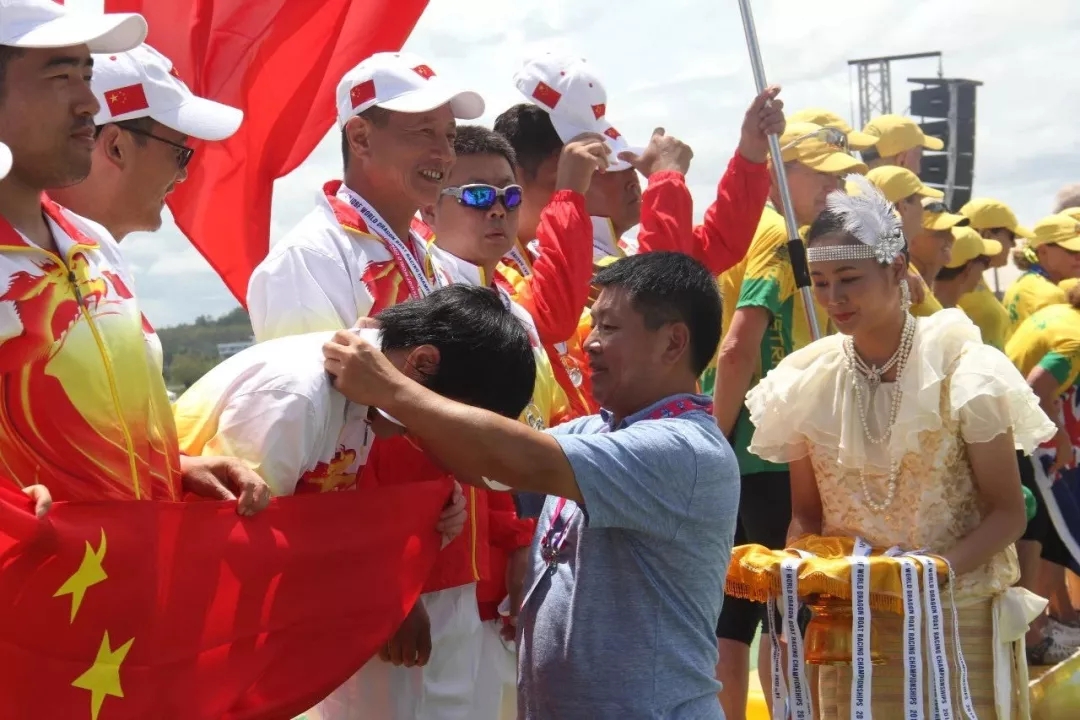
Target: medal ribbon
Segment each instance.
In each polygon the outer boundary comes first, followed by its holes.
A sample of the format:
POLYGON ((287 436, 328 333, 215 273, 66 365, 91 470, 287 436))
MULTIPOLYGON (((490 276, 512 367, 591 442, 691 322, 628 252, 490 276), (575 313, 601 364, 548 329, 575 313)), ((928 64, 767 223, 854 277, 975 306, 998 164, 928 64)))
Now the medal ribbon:
POLYGON ((323 189, 328 201, 334 208, 334 201, 346 202, 351 208, 357 212, 369 230, 379 237, 393 258, 407 285, 411 299, 419 299, 431 293, 433 286, 423 269, 416 255, 396 234, 377 212, 362 198, 342 183, 333 197, 329 193, 329 187, 323 189))
POLYGON ((797 615, 800 605, 797 592, 798 569, 804 559, 800 558, 787 558, 781 561, 781 578, 782 600, 784 608, 784 631, 788 641, 788 661, 787 665, 790 711, 791 720, 812 720, 813 712, 804 660, 803 638, 799 628, 797 615))
POLYGON ((531 261, 527 258, 527 252, 522 247, 519 241, 516 240, 514 245, 505 257, 509 259, 524 278, 528 278, 533 274, 531 261))
POLYGON ((924 593, 923 594, 926 635, 931 663, 932 690, 930 694, 931 702, 932 716, 938 720, 953 720, 950 675, 945 644, 943 623, 944 619, 935 563, 932 557, 912 553, 907 555, 922 564, 924 593))
POLYGON ((850 558, 852 583, 852 658, 851 711, 850 716, 852 720, 870 720, 872 716, 871 688, 872 668, 870 645, 870 626, 871 616, 869 598, 869 557, 872 547, 861 538, 856 538, 853 554, 850 558))

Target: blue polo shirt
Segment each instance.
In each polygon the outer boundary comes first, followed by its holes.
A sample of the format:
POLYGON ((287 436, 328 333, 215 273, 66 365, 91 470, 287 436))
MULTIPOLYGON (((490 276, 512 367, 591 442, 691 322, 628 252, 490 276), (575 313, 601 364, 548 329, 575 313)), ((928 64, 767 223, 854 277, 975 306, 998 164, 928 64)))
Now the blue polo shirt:
POLYGON ((556 437, 571 464, 585 504, 547 497, 532 547, 532 562, 526 582, 528 593, 519 618, 519 711, 525 720, 634 720, 639 719, 718 720, 723 717, 717 698, 715 626, 720 613, 739 500, 739 470, 734 454, 706 409, 693 409, 673 417, 649 418, 675 402, 707 404, 709 397, 685 395, 669 397, 613 426, 608 413, 582 418, 547 431, 556 437), (544 548, 544 538, 559 547, 555 564, 544 548))

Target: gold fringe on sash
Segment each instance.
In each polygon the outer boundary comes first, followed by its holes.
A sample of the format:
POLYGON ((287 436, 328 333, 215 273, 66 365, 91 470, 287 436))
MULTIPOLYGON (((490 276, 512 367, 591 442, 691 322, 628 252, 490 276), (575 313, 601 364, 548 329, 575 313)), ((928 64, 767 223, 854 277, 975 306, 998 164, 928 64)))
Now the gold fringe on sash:
MULTIPOLYGON (((773 551, 760 545, 744 545, 734 548, 725 586, 728 595, 758 602, 767 602, 770 597, 779 597, 781 593, 780 564, 785 559, 798 556, 797 549, 814 556, 805 560, 799 567, 798 592, 800 597, 825 594, 842 599, 851 599, 851 568, 850 557, 854 551, 854 538, 824 537, 812 535, 799 539, 786 550, 773 551)), ((884 549, 875 548, 869 559, 870 588, 869 599, 871 610, 903 615, 901 566, 895 558, 883 555, 884 549)), ((947 567, 943 561, 936 560, 939 578, 947 579, 947 567)))

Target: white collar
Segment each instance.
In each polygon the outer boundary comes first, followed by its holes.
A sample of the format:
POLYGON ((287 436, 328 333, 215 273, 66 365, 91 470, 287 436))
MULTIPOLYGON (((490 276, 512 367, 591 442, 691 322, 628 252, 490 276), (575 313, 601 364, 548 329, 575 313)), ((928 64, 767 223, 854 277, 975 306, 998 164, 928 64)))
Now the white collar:
POLYGON ((597 216, 592 216, 593 236, 594 262, 598 262, 612 256, 620 258, 625 254, 619 246, 619 239, 615 233, 613 225, 609 218, 597 216))
POLYGON ((485 278, 485 271, 481 267, 456 256, 432 242, 427 244, 426 249, 436 274, 441 285, 460 283, 476 286, 487 287, 494 286, 494 278, 485 278))

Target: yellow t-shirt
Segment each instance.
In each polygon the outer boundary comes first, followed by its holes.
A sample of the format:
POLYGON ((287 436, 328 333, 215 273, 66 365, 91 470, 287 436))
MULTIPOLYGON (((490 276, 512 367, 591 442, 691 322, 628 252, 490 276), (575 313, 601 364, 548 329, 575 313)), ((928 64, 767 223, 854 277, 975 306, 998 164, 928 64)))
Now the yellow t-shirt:
MULTIPOLYGON (((722 275, 720 281, 723 300, 723 332, 728 332, 735 309, 747 307, 762 307, 772 316, 760 346, 759 365, 751 381, 751 388, 787 355, 812 341, 805 313, 802 295, 796 286, 787 247, 788 235, 783 216, 768 205, 764 210, 746 257, 722 275)), ((781 465, 766 462, 748 452, 747 447, 754 429, 744 409, 736 423, 734 445, 742 475, 782 469, 781 465)), ((824 308, 814 303, 820 329, 824 335, 830 332, 828 315, 824 308)))
POLYGON ((919 282, 922 283, 922 291, 927 294, 922 298, 922 302, 912 305, 912 314, 918 317, 928 317, 938 311, 944 309, 941 302, 935 298, 933 292, 919 276, 919 282))
POLYGON ((1006 354, 1025 377, 1037 366, 1045 368, 1059 382, 1058 393, 1063 393, 1076 384, 1080 371, 1080 311, 1067 304, 1056 304, 1038 310, 1020 324, 1006 344, 1006 354))
POLYGON ((1012 329, 1012 324, 1008 313, 1002 304, 984 282, 981 280, 974 290, 961 296, 958 301, 957 305, 981 331, 983 342, 1003 351, 1012 329))
POLYGON ((1008 313, 1013 327, 1018 328, 1020 324, 1035 312, 1049 305, 1067 303, 1066 294, 1061 288, 1039 273, 1032 271, 1026 271, 1008 289, 1004 295, 1003 304, 1008 313))

